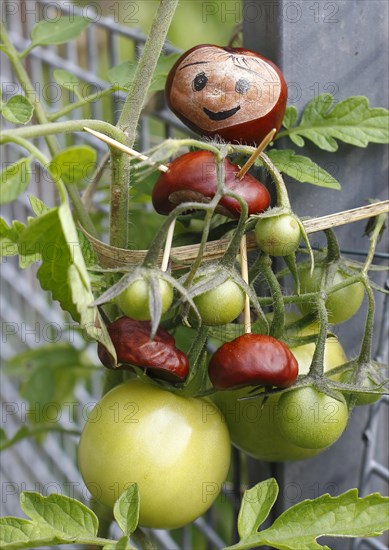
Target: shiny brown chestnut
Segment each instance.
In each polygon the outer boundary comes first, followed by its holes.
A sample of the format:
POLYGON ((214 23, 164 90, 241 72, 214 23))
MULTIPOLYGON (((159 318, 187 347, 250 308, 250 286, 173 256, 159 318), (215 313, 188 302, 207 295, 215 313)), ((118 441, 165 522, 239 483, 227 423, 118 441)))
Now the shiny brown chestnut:
MULTIPOLYGON (((152 200, 155 210, 161 214, 167 214, 179 204, 189 201, 208 202, 213 198, 217 190, 217 178, 215 158, 214 154, 209 151, 202 150, 184 154, 173 161, 168 166, 169 170, 159 176, 152 193, 152 200)), ((238 195, 247 202, 249 215, 262 212, 270 206, 270 195, 266 187, 255 178, 247 173, 241 180, 237 177, 238 167, 225 158, 224 162, 225 174, 225 187, 238 195)), ((240 214, 240 204, 235 198, 228 196, 223 196, 218 204, 217 211, 231 218, 238 218, 240 214)))
POLYGON ((247 333, 229 342, 224 343, 214 354, 211 359, 208 370, 209 377, 216 390, 226 390, 256 385, 273 386, 284 388, 290 386, 296 381, 298 374, 298 362, 286 344, 270 336, 257 334, 247 333))
POLYGON ((179 58, 169 73, 166 85, 166 96, 170 108, 187 126, 200 135, 211 137, 219 136, 226 141, 258 145, 273 127, 278 131, 281 126, 286 107, 287 97, 287 85, 279 68, 269 60, 254 51, 242 48, 220 47, 209 43, 192 47, 179 58))
MULTIPOLYGON (((117 368, 131 369, 131 365, 144 368, 156 378, 176 383, 185 381, 189 373, 189 362, 185 353, 175 347, 175 340, 170 334, 159 327, 153 340, 150 339, 151 325, 149 321, 138 321, 125 317, 121 317, 106 327, 111 339, 117 355, 117 363, 122 366, 117 368)), ((114 368, 111 357, 103 346, 99 342, 98 347, 98 355, 103 365, 109 368, 114 368)))

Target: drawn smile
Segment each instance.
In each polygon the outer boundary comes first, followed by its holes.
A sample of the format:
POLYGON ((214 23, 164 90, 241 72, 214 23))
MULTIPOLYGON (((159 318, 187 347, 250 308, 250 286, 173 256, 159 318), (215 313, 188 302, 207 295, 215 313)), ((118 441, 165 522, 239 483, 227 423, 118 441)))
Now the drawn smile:
POLYGON ((229 118, 237 113, 240 109, 240 105, 238 105, 238 106, 232 109, 224 111, 215 112, 211 111, 206 108, 202 108, 205 113, 211 120, 216 121, 221 121, 226 119, 229 118))

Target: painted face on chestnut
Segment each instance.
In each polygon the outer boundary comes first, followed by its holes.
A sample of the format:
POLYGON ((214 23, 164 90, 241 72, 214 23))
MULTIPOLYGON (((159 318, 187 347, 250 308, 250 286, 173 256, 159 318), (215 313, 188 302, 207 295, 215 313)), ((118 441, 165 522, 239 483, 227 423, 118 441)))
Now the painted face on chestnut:
POLYGON ((258 142, 262 132, 252 126, 253 121, 261 120, 266 121, 266 117, 274 120, 274 111, 278 106, 283 112, 274 126, 278 129, 281 123, 286 101, 286 86, 281 74, 274 65, 255 53, 248 50, 225 48, 209 45, 195 47, 182 56, 173 68, 167 84, 167 95, 171 109, 194 130, 208 136, 218 135, 232 141, 258 142), (231 129, 236 131, 234 140, 230 139, 231 129))

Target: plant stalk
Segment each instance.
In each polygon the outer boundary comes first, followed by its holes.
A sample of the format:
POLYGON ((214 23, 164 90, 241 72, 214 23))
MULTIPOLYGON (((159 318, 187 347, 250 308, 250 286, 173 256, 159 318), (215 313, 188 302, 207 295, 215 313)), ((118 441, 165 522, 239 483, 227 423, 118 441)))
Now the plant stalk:
POLYGON ((138 122, 146 99, 148 90, 161 52, 173 17, 178 4, 178 0, 160 0, 158 8, 155 14, 149 36, 144 46, 141 58, 139 61, 129 93, 125 102, 117 126, 127 133, 127 145, 132 147, 135 141, 138 122))
MULTIPOLYGON (((49 122, 45 111, 42 106, 36 93, 32 82, 20 58, 19 54, 10 40, 6 29, 3 23, 0 22, 0 39, 4 45, 9 59, 22 87, 28 100, 33 104, 36 117, 41 124, 44 124, 49 122)), ((46 136, 46 142, 53 157, 59 152, 59 146, 56 140, 50 136, 46 136)))

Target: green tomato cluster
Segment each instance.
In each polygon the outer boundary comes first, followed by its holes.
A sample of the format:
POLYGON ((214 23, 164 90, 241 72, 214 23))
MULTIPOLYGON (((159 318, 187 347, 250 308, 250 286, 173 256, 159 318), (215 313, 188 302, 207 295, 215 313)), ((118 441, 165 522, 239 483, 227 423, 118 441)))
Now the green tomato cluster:
MULTIPOLYGON (((233 444, 242 451, 260 460, 276 462, 307 459, 323 451, 337 439, 346 427, 348 416, 347 406, 342 398, 331 405, 327 399, 322 399, 322 394, 311 388, 304 388, 300 390, 292 390, 281 395, 271 395, 264 403, 262 398, 239 400, 243 397, 247 397, 250 387, 237 390, 218 392, 212 397, 225 416, 233 444), (303 428, 307 438, 301 442, 294 434, 303 428), (308 407, 312 407, 311 414, 305 414, 308 407), (293 422, 287 420, 294 411, 293 422), (299 413, 297 422, 297 410, 299 413), (288 396, 287 400, 281 403, 288 396)), ((326 341, 324 356, 324 369, 326 373, 347 361, 343 348, 334 336, 326 341)), ((315 347, 315 343, 309 343, 291 349, 299 364, 299 375, 308 373, 315 347)))

